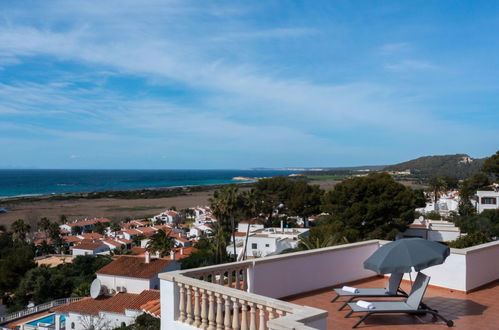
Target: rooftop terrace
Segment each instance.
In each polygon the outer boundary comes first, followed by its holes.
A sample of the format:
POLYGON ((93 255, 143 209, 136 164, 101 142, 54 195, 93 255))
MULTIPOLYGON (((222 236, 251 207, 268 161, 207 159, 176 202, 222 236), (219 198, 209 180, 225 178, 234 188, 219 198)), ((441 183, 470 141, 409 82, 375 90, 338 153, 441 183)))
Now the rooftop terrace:
MULTIPOLYGON (((427 289, 423 302, 429 306, 438 309, 441 314, 454 322, 454 329, 493 329, 499 327, 499 281, 495 281, 476 291, 467 294, 463 292, 432 286, 427 289)), ((336 295, 332 289, 322 289, 285 298, 283 300, 296 304, 310 306, 328 311, 327 324, 328 329, 349 329, 359 320, 360 316, 354 314, 348 318, 344 318, 348 311, 348 307, 338 312, 338 308, 343 304, 338 301, 332 304, 329 300, 336 295)), ((447 328, 444 322, 429 315, 421 316, 398 314, 396 315, 376 315, 372 316, 358 326, 359 329, 388 329, 397 330, 401 329, 426 330, 438 329, 442 330, 447 328)), ((385 287, 387 279, 376 277, 345 284, 357 287, 385 287)), ((403 281, 401 288, 408 293, 410 289, 410 281, 403 281)), ((373 298, 368 300, 377 300, 373 298)))
MULTIPOLYGON (((229 329, 327 329, 350 328, 359 319, 355 314, 345 320, 346 311, 338 312, 339 303, 330 303, 333 288, 349 283, 361 286, 385 286, 385 280, 377 277, 375 273, 363 268, 363 261, 387 241, 372 240, 368 241, 214 266, 160 274, 161 282, 161 319, 162 329, 224 328, 229 329)), ((444 264, 428 268, 423 272, 431 277, 430 286, 423 301, 454 321, 456 328, 496 328, 499 323, 499 303, 494 301, 499 293, 499 242, 493 242, 466 249, 451 249, 451 254, 444 264)), ((359 328, 373 328, 396 329, 400 328, 443 329, 447 328, 443 322, 434 320, 430 316, 380 315, 369 318, 359 328)), ((408 283, 404 281, 403 285, 407 289, 408 283)))

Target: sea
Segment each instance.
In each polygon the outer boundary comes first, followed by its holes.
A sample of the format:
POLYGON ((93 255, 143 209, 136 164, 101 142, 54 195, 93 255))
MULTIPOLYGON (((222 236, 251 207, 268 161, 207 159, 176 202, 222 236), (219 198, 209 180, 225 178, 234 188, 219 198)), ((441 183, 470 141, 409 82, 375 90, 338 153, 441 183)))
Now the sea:
POLYGON ((209 170, 73 170, 65 169, 61 170, 37 169, 0 169, 0 198, 24 196, 31 196, 70 193, 105 191, 116 191, 150 189, 187 186, 209 185, 233 183, 250 182, 254 180, 232 180, 236 177, 253 178, 272 177, 280 175, 286 176, 297 171, 266 169, 249 169, 209 170))

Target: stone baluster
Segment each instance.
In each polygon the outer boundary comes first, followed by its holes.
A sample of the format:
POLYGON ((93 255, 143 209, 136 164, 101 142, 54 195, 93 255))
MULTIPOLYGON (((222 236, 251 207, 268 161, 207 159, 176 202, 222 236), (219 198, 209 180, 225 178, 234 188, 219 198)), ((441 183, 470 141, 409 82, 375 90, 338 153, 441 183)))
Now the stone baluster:
POLYGON ((224 283, 224 279, 225 275, 224 277, 225 272, 223 271, 220 272, 219 285, 222 285, 223 287, 224 283))
POLYGON ((217 293, 215 293, 217 305, 216 318, 216 326, 217 330, 222 330, 224 329, 223 318, 223 306, 221 294, 217 293))
POLYGON ((179 321, 183 323, 186 318, 185 311, 185 292, 184 285, 179 283, 179 289, 180 287, 179 294, 180 294, 179 301, 179 321))
POLYGON ((256 323, 256 307, 254 303, 249 303, 250 309, 250 330, 257 330, 256 323))
POLYGON ((240 271, 238 268, 235 272, 235 287, 238 291, 240 288, 240 271))
POLYGON ((211 283, 216 283, 216 273, 214 272, 212 272, 212 276, 211 283))
POLYGON ((234 271, 230 270, 228 272, 228 281, 227 285, 229 288, 232 287, 233 272, 234 271))
POLYGON ((230 330, 232 329, 231 320, 231 302, 230 298, 226 295, 221 296, 223 297, 225 304, 225 312, 224 325, 226 330, 230 330))
POLYGON ((201 289, 202 296, 201 311, 201 328, 203 329, 207 329, 208 327, 208 313, 207 302, 208 298, 207 296, 207 292, 205 289, 201 289))
POLYGON ((238 330, 240 329, 239 320, 239 304, 237 298, 231 298, 231 299, 233 302, 233 320, 232 325, 233 329, 238 330))
POLYGON ((277 314, 278 314, 278 318, 285 316, 285 312, 280 310, 276 310, 277 314))
POLYGON ((269 314, 269 320, 271 320, 275 318, 274 315, 274 309, 269 307, 267 307, 267 310, 269 314))
POLYGON ((259 330, 265 330, 266 327, 265 322, 265 307, 262 305, 257 305, 257 306, 259 310, 259 330))
POLYGON ((208 317, 209 325, 208 330, 214 330, 216 329, 215 316, 215 301, 214 297, 213 292, 209 291, 206 292, 208 293, 209 305, 208 317))
POLYGON ((186 289, 186 318, 185 323, 190 324, 192 324, 194 320, 193 318, 192 301, 192 293, 191 286, 187 285, 185 285, 186 289))
POLYGON ((243 285, 242 289, 243 291, 247 291, 248 287, 247 282, 247 269, 242 269, 243 277, 243 285))
POLYGON ((193 325, 198 328, 200 327, 201 323, 200 304, 200 298, 199 289, 196 287, 193 288, 194 292, 194 323, 193 325))
POLYGON ((241 321, 241 330, 248 330, 248 326, 247 317, 248 307, 247 303, 243 300, 240 300, 242 309, 241 314, 242 314, 241 321))

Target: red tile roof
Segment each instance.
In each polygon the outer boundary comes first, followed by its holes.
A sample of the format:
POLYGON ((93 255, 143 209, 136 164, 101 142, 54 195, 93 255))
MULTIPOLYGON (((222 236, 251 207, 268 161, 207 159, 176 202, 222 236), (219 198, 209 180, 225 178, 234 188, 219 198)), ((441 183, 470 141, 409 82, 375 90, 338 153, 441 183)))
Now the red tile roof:
POLYGON ((64 236, 63 238, 65 242, 69 243, 73 243, 81 241, 83 239, 76 237, 78 236, 64 236))
POLYGON ((84 239, 92 240, 93 239, 99 239, 104 238, 104 236, 98 233, 85 233, 83 234, 77 235, 81 237, 84 239))
POLYGON ((123 293, 119 293, 113 296, 103 296, 96 299, 93 299, 89 297, 72 303, 53 308, 51 309, 56 312, 67 313, 71 312, 73 313, 89 315, 98 315, 100 311, 104 311, 124 314, 126 309, 133 310, 141 310, 141 307, 151 301, 158 300, 160 295, 158 290, 145 290, 139 294, 123 293))
POLYGON ((103 246, 105 244, 98 242, 82 242, 79 244, 74 246, 73 249, 89 250, 93 251, 103 246))
POLYGON ((155 317, 160 318, 161 313, 160 310, 160 299, 156 299, 156 300, 149 301, 149 302, 141 306, 141 310, 155 317))
POLYGON ((120 257, 97 271, 96 274, 110 275, 127 277, 149 279, 153 277, 164 269, 169 264, 170 260, 151 258, 150 263, 145 263, 145 258, 140 256, 120 256, 120 257))
POLYGON ((94 225, 100 222, 105 223, 109 223, 110 221, 109 219, 105 218, 99 218, 97 219, 93 219, 89 220, 79 221, 71 223, 70 223, 65 224, 71 227, 82 226, 94 225))

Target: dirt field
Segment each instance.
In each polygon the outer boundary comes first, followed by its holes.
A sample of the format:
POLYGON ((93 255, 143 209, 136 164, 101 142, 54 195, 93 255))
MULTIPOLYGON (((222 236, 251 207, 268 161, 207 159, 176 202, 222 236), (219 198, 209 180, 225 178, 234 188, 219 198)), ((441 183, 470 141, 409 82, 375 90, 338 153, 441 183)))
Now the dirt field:
POLYGON ((113 199, 109 198, 97 199, 80 199, 61 201, 54 200, 50 201, 22 202, 17 202, 11 205, 7 201, 0 205, 13 212, 4 214, 0 214, 0 225, 9 225, 14 221, 21 218, 30 224, 33 228, 37 221, 42 217, 46 217, 52 220, 59 220, 60 216, 65 215, 69 220, 76 219, 102 217, 106 217, 119 220, 127 218, 138 218, 155 215, 173 206, 178 209, 209 204, 209 198, 213 196, 213 191, 205 191, 190 193, 189 195, 154 199, 113 199))

